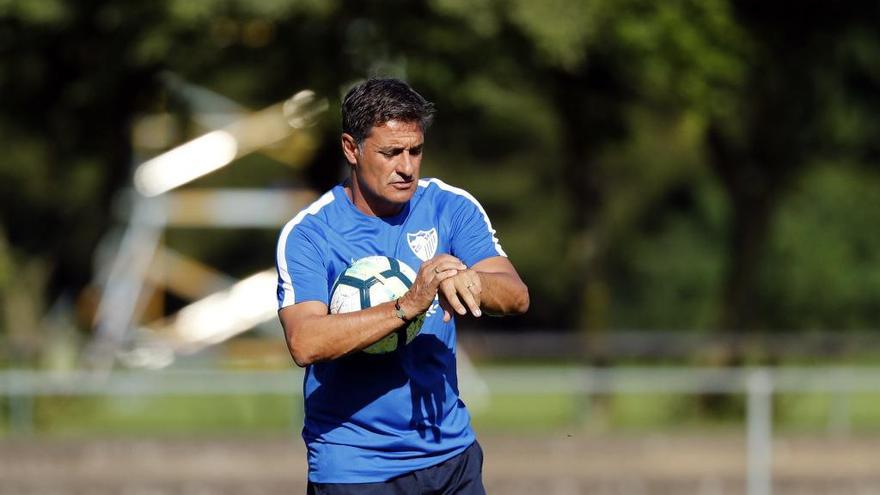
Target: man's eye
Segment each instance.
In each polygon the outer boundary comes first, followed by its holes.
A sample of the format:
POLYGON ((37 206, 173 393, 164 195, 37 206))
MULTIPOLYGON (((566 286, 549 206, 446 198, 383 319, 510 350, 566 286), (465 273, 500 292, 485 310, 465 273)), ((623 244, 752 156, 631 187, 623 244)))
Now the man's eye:
POLYGON ((421 153, 423 148, 419 147, 410 150, 410 155, 415 156, 419 156, 421 153))

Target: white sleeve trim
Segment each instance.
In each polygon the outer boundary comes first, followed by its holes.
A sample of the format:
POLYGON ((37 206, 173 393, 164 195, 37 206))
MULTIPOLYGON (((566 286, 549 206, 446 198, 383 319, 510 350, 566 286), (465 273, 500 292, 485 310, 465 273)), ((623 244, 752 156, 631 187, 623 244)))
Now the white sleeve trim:
POLYGON ((297 215, 284 226, 280 234, 277 246, 276 255, 276 263, 278 268, 279 282, 283 291, 283 297, 279 304, 279 309, 295 304, 295 293, 291 276, 288 270, 286 255, 286 248, 289 236, 295 226, 301 222, 309 214, 315 215, 325 206, 334 200, 333 190, 327 192, 305 209, 300 211, 297 215))
POLYGON ((492 239, 495 250, 501 256, 507 257, 507 255, 501 246, 495 231, 492 226, 489 218, 481 204, 470 193, 463 189, 452 186, 445 183, 439 179, 433 178, 425 180, 426 179, 419 180, 419 186, 426 187, 431 183, 435 184, 441 189, 466 198, 476 206, 482 215, 492 239))

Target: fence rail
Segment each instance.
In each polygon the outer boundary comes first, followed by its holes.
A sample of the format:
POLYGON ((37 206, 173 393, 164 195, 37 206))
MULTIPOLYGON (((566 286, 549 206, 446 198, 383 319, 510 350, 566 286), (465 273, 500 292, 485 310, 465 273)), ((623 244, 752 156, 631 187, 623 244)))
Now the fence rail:
MULTIPOLYGON (((674 393, 683 394, 726 393, 749 393, 749 380, 757 375, 766 376, 775 392, 818 393, 880 392, 880 368, 827 367, 815 368, 748 368, 728 369, 706 368, 613 368, 525 366, 479 367, 478 374, 493 393, 554 394, 559 393, 612 394, 674 393)), ((0 371, 0 396, 71 396, 86 395, 109 396, 229 394, 297 394, 301 392, 302 370, 292 369, 279 371, 165 370, 159 371, 119 371, 105 374, 80 371, 62 373, 19 370, 0 371)))

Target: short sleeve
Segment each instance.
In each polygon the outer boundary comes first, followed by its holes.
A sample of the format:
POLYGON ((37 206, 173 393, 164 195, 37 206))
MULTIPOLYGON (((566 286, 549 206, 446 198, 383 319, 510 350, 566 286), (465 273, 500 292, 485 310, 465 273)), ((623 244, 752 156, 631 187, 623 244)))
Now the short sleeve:
POLYGON ((496 237, 490 221, 485 211, 476 199, 470 194, 460 190, 463 194, 458 196, 456 202, 456 210, 453 216, 451 247, 451 254, 460 259, 469 267, 486 258, 497 256, 507 256, 496 237))
POLYGON ((277 297, 279 309, 304 301, 318 301, 328 304, 327 268, 322 253, 322 241, 318 234, 301 225, 288 224, 282 231, 279 237, 277 249, 276 264, 278 275, 277 297))

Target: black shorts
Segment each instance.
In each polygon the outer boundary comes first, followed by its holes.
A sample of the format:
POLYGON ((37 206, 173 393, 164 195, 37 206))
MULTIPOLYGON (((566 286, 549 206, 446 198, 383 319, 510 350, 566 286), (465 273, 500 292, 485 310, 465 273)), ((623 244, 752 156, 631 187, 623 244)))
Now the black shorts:
POLYGON ((454 495, 486 495, 482 480, 483 451, 476 441, 460 454, 437 465, 405 474, 384 482, 370 483, 308 483, 308 495, 454 495))

